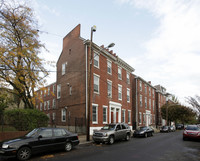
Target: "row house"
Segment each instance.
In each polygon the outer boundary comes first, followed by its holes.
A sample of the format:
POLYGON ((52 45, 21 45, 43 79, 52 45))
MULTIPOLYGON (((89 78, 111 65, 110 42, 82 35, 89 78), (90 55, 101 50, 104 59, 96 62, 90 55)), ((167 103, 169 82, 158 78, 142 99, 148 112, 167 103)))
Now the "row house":
POLYGON ((45 87, 40 89, 41 90, 36 91, 36 96, 37 94, 36 101, 36 108, 39 110, 44 112, 49 118, 49 124, 53 126, 54 125, 56 124, 57 111, 56 104, 56 83, 53 83, 45 87))
POLYGON ((150 126, 148 125, 155 126, 156 124, 156 88, 150 84, 152 83, 146 81, 142 78, 138 76, 133 75, 133 92, 133 113, 134 113, 133 117, 135 121, 134 124, 134 128, 136 128, 139 126, 150 126))
POLYGON ((156 127, 163 126, 161 125, 166 125, 166 122, 163 118, 162 120, 161 112, 161 108, 165 103, 166 105, 166 100, 167 102, 166 97, 167 93, 166 92, 166 88, 164 88, 164 87, 160 85, 157 85, 155 86, 156 90, 156 107, 157 111, 156 118, 156 127))

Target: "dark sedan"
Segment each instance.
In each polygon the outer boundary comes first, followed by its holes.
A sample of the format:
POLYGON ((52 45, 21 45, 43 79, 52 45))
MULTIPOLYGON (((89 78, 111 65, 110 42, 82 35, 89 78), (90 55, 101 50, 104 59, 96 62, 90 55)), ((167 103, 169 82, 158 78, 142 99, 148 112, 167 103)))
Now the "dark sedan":
POLYGON ((170 132, 171 131, 170 126, 163 126, 160 128, 160 132, 170 132))
POLYGON ((23 137, 7 141, 0 143, 0 154, 3 158, 16 157, 20 160, 26 160, 30 158, 32 154, 38 153, 55 150, 62 149, 66 151, 70 151, 73 147, 79 144, 79 142, 77 134, 74 134, 62 128, 36 128, 29 133, 23 137))
POLYGON ((151 127, 145 126, 144 127, 140 127, 135 130, 133 134, 134 137, 141 136, 145 137, 152 136, 153 136, 154 131, 151 127))

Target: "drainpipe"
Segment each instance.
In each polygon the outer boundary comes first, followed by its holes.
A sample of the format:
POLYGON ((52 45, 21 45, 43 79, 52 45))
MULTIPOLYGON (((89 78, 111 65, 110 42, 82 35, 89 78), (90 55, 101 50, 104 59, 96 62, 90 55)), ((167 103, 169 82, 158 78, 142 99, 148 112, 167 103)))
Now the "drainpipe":
POLYGON ((86 129, 87 127, 88 113, 88 100, 87 102, 88 98, 88 60, 87 62, 88 57, 87 54, 88 56, 87 44, 86 47, 85 51, 86 55, 86 75, 85 73, 86 77, 86 98, 85 96, 86 102, 85 110, 86 112, 85 116, 86 118, 86 129))

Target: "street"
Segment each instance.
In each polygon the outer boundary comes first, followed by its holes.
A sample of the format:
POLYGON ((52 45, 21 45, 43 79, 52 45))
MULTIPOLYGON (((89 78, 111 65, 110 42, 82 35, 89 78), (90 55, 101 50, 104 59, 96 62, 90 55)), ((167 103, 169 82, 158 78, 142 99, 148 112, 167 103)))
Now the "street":
POLYGON ((70 152, 64 153, 66 152, 58 152, 36 155, 38 156, 34 156, 29 160, 34 161, 45 161, 43 160, 52 161, 60 161, 64 160, 75 161, 104 161, 106 160, 113 161, 133 160, 146 161, 200 161, 200 141, 182 141, 182 131, 175 131, 177 132, 165 133, 156 133, 153 137, 143 138, 133 138, 129 141, 116 141, 113 145, 101 144, 100 145, 94 144, 90 144, 80 145, 74 149, 70 152))

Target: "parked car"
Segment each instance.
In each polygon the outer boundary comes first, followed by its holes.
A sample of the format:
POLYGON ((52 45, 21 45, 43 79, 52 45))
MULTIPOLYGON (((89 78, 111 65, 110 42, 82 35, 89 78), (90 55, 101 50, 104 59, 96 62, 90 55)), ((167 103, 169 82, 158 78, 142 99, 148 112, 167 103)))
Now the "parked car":
POLYGON ((196 125, 189 125, 184 129, 183 134, 183 140, 186 140, 190 138, 193 139, 199 139, 200 141, 200 127, 199 127, 196 125))
POLYGON ((126 124, 122 123, 115 123, 117 124, 111 123, 113 124, 108 124, 104 126, 101 130, 98 130, 94 131, 93 135, 93 139, 95 143, 107 143, 112 144, 116 141, 114 140, 120 140, 124 139, 128 141, 129 140, 130 140, 131 135, 131 131, 130 127, 126 124))
POLYGON ((181 129, 179 130, 184 129, 184 125, 182 124, 177 124, 176 127, 176 129, 181 129))
POLYGON ((20 161, 26 160, 30 158, 32 154, 38 153, 55 150, 62 149, 66 151, 70 151, 73 147, 79 144, 79 142, 77 134, 74 134, 62 128, 36 128, 23 137, 7 141, 0 143, 0 155, 4 158, 17 157, 20 161))
POLYGON ((160 132, 170 132, 171 130, 169 126, 163 126, 160 128, 160 132))
POLYGON ((171 132, 175 132, 176 130, 175 126, 171 125, 173 126, 170 126, 170 130, 171 132))
POLYGON ((153 130, 152 128, 147 126, 142 126, 144 127, 140 127, 135 130, 133 134, 134 137, 140 136, 139 137, 141 136, 144 137, 153 136, 154 132, 154 128, 153 130))

